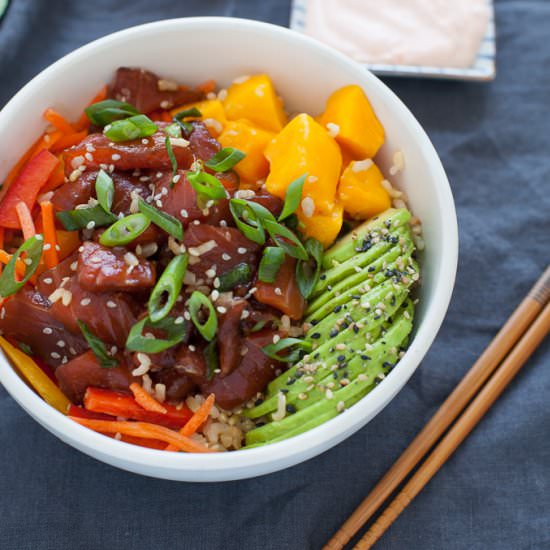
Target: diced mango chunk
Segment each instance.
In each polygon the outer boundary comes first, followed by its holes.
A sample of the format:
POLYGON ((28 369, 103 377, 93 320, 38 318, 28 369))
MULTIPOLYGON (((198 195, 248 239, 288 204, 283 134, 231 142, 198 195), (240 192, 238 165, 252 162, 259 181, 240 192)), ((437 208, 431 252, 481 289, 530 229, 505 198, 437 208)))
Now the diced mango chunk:
POLYGON ((224 130, 218 139, 223 147, 233 147, 241 151, 246 154, 245 158, 235 165, 235 170, 243 181, 254 183, 266 177, 269 171, 269 164, 264 155, 265 148, 275 135, 274 133, 254 126, 246 120, 228 121, 224 130))
POLYGON ((228 120, 248 119, 254 124, 262 128, 275 132, 279 132, 287 122, 282 100, 277 95, 272 82, 266 74, 260 74, 232 84, 227 90, 227 95, 223 103, 228 120))
POLYGON ((361 161, 352 161, 344 171, 341 177, 338 189, 338 197, 347 213, 356 218, 363 219, 367 219, 380 213, 391 207, 391 200, 388 193, 382 184, 384 178, 378 167, 369 159, 361 161))
POLYGON ((293 181, 307 172, 308 176, 303 188, 303 196, 313 199, 317 212, 330 213, 335 200, 335 195, 342 164, 342 156, 339 148, 334 139, 329 136, 326 130, 307 114, 299 114, 270 142, 265 151, 265 155, 270 162, 270 171, 266 181, 266 187, 269 193, 284 199, 288 185, 293 181))
POLYGON ((350 85, 339 89, 331 95, 327 102, 324 113, 320 117, 322 124, 332 129, 335 134, 335 138, 342 147, 347 149, 356 159, 373 158, 384 142, 384 130, 362 89, 356 85, 350 85))
MULTIPOLYGON (((203 117, 197 118, 203 121, 213 136, 216 137, 222 132, 227 122, 223 105, 221 101, 217 99, 210 100, 204 100, 175 108, 169 113, 173 116, 182 111, 196 107, 201 113, 203 117)), ((194 120, 191 116, 188 120, 194 120)))
POLYGON ((306 217, 302 209, 298 209, 299 229, 306 237, 312 237, 320 241, 323 246, 327 248, 333 243, 341 229, 343 221, 343 208, 341 204, 336 202, 327 213, 320 213, 314 212, 312 216, 306 217))

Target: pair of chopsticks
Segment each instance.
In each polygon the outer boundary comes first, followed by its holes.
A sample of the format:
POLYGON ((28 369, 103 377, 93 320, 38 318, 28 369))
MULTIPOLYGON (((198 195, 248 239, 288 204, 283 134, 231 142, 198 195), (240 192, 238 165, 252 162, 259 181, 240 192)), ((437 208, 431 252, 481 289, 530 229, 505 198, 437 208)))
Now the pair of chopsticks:
POLYGON ((355 550, 365 550, 371 548, 412 500, 431 479, 478 423, 550 331, 550 265, 462 380, 435 414, 400 457, 348 519, 324 547, 324 550, 340 550, 347 544, 405 479, 443 435, 445 435, 398 494, 355 546, 355 550))

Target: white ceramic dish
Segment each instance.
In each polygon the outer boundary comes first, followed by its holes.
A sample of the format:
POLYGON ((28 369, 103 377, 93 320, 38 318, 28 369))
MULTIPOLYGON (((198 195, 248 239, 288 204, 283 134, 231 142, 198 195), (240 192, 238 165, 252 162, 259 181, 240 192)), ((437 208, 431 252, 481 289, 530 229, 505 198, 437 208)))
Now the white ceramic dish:
MULTIPOLYGON (((496 76, 496 38, 494 8, 494 0, 485 0, 490 10, 490 16, 485 33, 473 64, 468 68, 445 67, 435 67, 420 65, 394 65, 381 63, 377 64, 365 64, 364 66, 376 74, 383 76, 391 76, 444 79, 471 81, 492 81, 496 76)), ((293 0, 291 9, 290 28, 301 33, 305 32, 305 24, 308 0, 293 0)))
POLYGON ((166 453, 130 445, 105 437, 76 424, 49 406, 25 384, 4 357, 0 354, 0 381, 16 401, 38 422, 65 442, 97 459, 133 472, 168 479, 190 481, 215 481, 240 479, 277 471, 308 459, 332 447, 362 427, 387 405, 412 375, 435 338, 446 312, 453 288, 457 261, 458 239, 454 203, 446 176, 436 152, 422 128, 403 104, 384 84, 358 64, 313 40, 283 28, 253 21, 224 18, 192 18, 162 21, 132 28, 113 34, 80 48, 46 69, 25 86, 0 112, 0 133, 10 134, 9 146, 4 146, 0 163, 0 180, 45 127, 41 117, 45 108, 52 106, 71 118, 77 117, 86 103, 103 84, 110 81, 116 68, 122 65, 148 68, 165 77, 194 84, 214 77, 223 86, 242 74, 265 72, 272 77, 290 113, 301 109, 311 113, 320 112, 328 95, 343 84, 356 83, 364 88, 386 130, 387 141, 377 159, 387 172, 394 150, 402 150, 407 168, 393 183, 407 191, 413 211, 423 220, 426 249, 422 262, 423 282, 418 310, 416 334, 405 356, 382 384, 352 408, 324 425, 292 439, 256 449, 208 455, 166 453))

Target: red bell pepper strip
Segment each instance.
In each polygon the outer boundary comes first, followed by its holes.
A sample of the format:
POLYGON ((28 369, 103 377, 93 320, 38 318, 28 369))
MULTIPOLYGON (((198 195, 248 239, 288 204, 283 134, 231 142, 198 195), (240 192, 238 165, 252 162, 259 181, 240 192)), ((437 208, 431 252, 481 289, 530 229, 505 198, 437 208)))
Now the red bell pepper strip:
POLYGON ((0 226, 10 228, 16 229, 20 228, 20 224, 16 209, 16 205, 21 201, 25 203, 30 210, 32 210, 41 187, 46 183, 50 175, 57 165, 59 160, 47 150, 43 150, 38 154, 27 162, 14 182, 12 183, 0 205, 0 226))
POLYGON ((84 399, 84 405, 87 410, 100 413, 108 414, 112 416, 119 417, 161 425, 171 429, 179 429, 189 421, 193 414, 189 408, 184 406, 180 409, 168 404, 162 404, 168 412, 164 413, 147 411, 138 404, 133 397, 115 391, 89 387, 86 392, 84 399))

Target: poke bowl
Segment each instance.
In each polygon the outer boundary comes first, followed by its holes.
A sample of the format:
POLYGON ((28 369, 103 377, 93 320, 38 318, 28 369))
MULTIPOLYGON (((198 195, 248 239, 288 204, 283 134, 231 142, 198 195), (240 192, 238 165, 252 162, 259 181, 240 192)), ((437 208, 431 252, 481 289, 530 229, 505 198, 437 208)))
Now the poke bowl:
POLYGON ((40 424, 70 445, 99 460, 136 473, 181 481, 222 481, 256 476, 294 465, 327 450, 365 425, 399 392, 421 362, 442 323, 454 286, 458 246, 456 216, 451 191, 439 158, 421 126, 389 88, 355 62, 309 38, 269 24, 229 18, 192 18, 162 21, 124 30, 86 45, 51 65, 25 86, 0 112, 0 129, 12 136, 0 155, 0 177, 5 183, 0 199, 1 327, 0 381, 13 398, 40 424))

